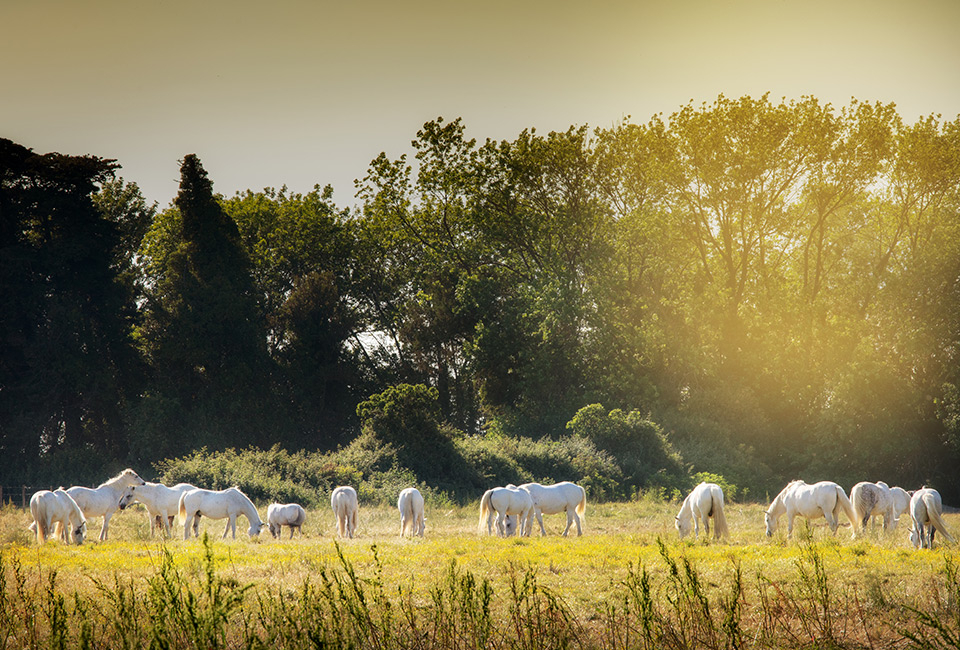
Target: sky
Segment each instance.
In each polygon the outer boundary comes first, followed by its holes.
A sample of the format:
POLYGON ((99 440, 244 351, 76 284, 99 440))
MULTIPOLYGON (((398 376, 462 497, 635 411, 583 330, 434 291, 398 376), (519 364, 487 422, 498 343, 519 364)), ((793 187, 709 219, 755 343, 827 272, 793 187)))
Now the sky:
POLYGON ((285 186, 296 193, 331 184, 337 206, 356 205, 354 184, 381 151, 393 158, 412 153, 410 142, 424 122, 443 116, 447 122, 461 116, 469 137, 513 140, 526 127, 545 133, 578 125, 609 128, 627 118, 642 123, 658 112, 667 116, 686 104, 770 93, 772 102, 809 95, 839 107, 857 100, 894 102, 906 122, 936 112, 953 121, 960 113, 960 0, 614 0, 490 0, 480 3, 427 0, 259 0, 0 0, 0 135, 41 153, 90 154, 118 160, 124 180, 137 183, 148 200, 166 207, 177 192, 180 160, 188 153, 197 154, 220 194, 285 186))

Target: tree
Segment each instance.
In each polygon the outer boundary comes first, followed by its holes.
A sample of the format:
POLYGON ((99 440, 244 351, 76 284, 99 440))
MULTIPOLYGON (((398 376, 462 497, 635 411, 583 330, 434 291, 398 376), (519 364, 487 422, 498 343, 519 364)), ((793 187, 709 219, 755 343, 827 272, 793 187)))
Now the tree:
POLYGON ((117 167, 113 161, 91 156, 71 156, 54 153, 41 155, 8 140, 0 140, 0 283, 3 287, 0 315, 0 442, 3 476, 20 476, 42 456, 60 449, 93 449, 106 458, 124 458, 128 449, 121 412, 137 386, 137 356, 129 338, 135 309, 124 263, 129 256, 116 224, 99 212, 93 198, 98 187, 108 182, 117 167))
POLYGON ((196 155, 185 155, 181 168, 180 190, 174 202, 176 209, 161 214, 146 240, 144 254, 149 260, 147 268, 154 273, 147 296, 146 317, 139 334, 155 371, 155 383, 149 397, 142 406, 141 414, 153 413, 161 404, 169 405, 160 410, 180 409, 190 415, 172 436, 159 435, 148 422, 141 422, 145 452, 162 457, 190 439, 191 445, 206 444, 212 447, 249 444, 270 434, 272 427, 265 415, 273 393, 270 381, 272 374, 266 351, 266 335, 247 256, 236 225, 226 214, 212 191, 212 184, 196 155))

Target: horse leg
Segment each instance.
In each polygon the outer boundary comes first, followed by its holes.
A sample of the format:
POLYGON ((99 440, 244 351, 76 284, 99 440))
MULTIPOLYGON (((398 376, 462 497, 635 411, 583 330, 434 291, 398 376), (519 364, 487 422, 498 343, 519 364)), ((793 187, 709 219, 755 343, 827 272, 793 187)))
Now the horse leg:
POLYGON ((582 527, 581 520, 579 516, 576 511, 576 507, 570 511, 576 524, 578 537, 582 535, 582 527))
MULTIPOLYGON (((545 529, 542 517, 542 512, 540 508, 535 506, 533 511, 536 517, 538 523, 541 530, 541 536, 546 536, 545 529)), ((531 526, 532 528, 532 521, 531 526)))
POLYGON ((566 537, 571 526, 573 522, 574 511, 568 507, 566 511, 567 523, 565 528, 562 534, 563 537, 566 537))
POLYGON ((709 515, 702 515, 705 536, 709 538, 710 532, 709 515))
POLYGON ((792 538, 792 533, 794 524, 794 520, 795 514, 793 513, 789 513, 787 518, 788 520, 788 539, 792 538))
POLYGON ((834 517, 832 509, 831 511, 824 510, 823 513, 826 521, 832 533, 835 535, 839 524, 839 518, 834 517))
POLYGON ((184 540, 188 540, 190 536, 190 532, 191 526, 193 522, 193 515, 187 514, 184 524, 184 540))
POLYGON ((107 512, 104 516, 103 524, 100 532, 99 539, 101 541, 106 541, 108 532, 108 524, 111 517, 113 513, 107 512))
POLYGON ((497 510, 495 525, 497 532, 498 537, 505 537, 504 514, 497 510))

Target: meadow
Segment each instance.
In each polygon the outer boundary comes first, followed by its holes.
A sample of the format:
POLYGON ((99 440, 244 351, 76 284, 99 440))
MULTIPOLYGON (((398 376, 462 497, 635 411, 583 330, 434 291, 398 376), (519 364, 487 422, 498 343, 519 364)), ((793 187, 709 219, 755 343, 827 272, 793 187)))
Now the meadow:
MULTIPOLYGON (((358 538, 338 541, 330 509, 309 510, 303 536, 249 539, 241 518, 236 539, 220 540, 224 522, 203 520, 207 539, 183 541, 181 528, 170 540, 151 538, 146 513, 138 505, 112 518, 109 541, 70 546, 51 541, 39 548, 28 531, 29 513, 10 505, 0 510, 0 648, 603 648, 859 648, 958 647, 960 643, 960 557, 952 544, 918 552, 908 545, 906 520, 891 534, 873 529, 854 541, 847 526, 834 536, 823 526, 798 524, 790 541, 782 530, 770 540, 764 536, 762 504, 727 504, 732 539, 725 543, 679 540, 672 523, 679 505, 649 498, 627 503, 588 504, 584 536, 561 538, 564 516, 545 516, 548 537, 498 539, 477 534, 477 507, 428 507, 425 538, 400 539, 398 514, 394 508, 361 506, 358 538)), ((946 515, 948 529, 960 532, 960 515, 946 515)), ((95 540, 101 520, 94 518, 87 540, 95 540)))

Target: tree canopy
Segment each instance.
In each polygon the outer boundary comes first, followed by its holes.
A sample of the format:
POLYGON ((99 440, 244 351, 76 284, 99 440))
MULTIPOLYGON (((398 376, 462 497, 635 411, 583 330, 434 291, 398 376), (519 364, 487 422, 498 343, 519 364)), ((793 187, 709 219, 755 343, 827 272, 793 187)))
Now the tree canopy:
POLYGON ((45 156, 0 140, 0 267, 2 274, 0 414, 5 472, 28 479, 20 465, 93 448, 119 462, 151 463, 195 449, 252 445, 330 451, 365 434, 396 450, 398 462, 429 482, 428 450, 442 448, 449 473, 474 438, 500 436, 537 440, 576 437, 620 462, 623 481, 641 487, 655 474, 716 474, 762 494, 796 478, 936 485, 955 498, 960 436, 960 120, 931 116, 906 124, 891 104, 856 101, 838 108, 808 96, 795 100, 720 96, 713 103, 688 104, 669 115, 592 130, 583 125, 545 134, 529 128, 512 140, 477 142, 460 120, 430 120, 415 134, 409 156, 378 155, 358 184, 358 207, 338 208, 328 187, 300 195, 283 188, 219 196, 196 155, 183 157, 179 195, 166 210, 147 206, 135 185, 111 179, 116 163, 91 157, 45 156))

